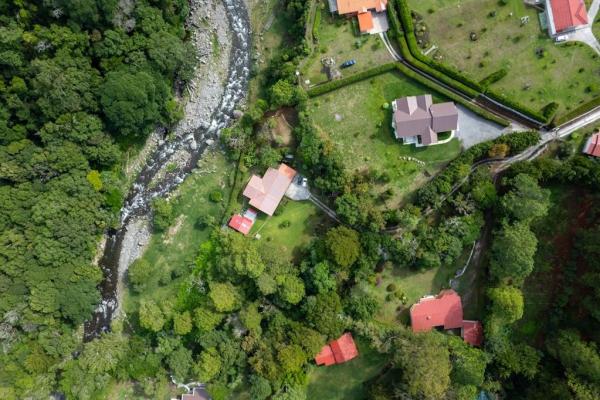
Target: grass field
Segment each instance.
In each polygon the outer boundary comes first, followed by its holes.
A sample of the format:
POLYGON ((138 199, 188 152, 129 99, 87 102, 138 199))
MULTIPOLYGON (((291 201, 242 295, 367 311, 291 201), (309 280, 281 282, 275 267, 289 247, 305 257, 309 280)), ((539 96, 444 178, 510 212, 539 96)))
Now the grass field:
MULTIPOLYGON (((176 270, 184 270, 194 264, 198 251, 199 245, 209 237, 210 229, 200 229, 195 225, 199 217, 208 214, 219 220, 223 212, 223 203, 212 203, 208 197, 213 190, 221 190, 226 198, 228 193, 226 189, 230 184, 229 180, 235 169, 225 158, 221 152, 215 151, 205 155, 199 168, 182 183, 177 192, 173 201, 175 220, 169 230, 164 233, 154 233, 147 249, 143 256, 157 271, 157 276, 167 275, 176 270)), ((143 298, 151 298, 156 301, 168 298, 176 294, 179 288, 177 279, 164 286, 150 287, 140 295, 127 290, 124 300, 124 308, 127 313, 136 310, 138 301, 143 298)))
MULTIPOLYGON (((392 187, 394 193, 385 206, 394 207, 406 200, 406 196, 424 183, 432 175, 436 173, 449 161, 456 157, 460 152, 460 144, 457 138, 446 144, 417 148, 413 145, 402 145, 394 138, 391 126, 392 109, 383 109, 382 105, 402 96, 432 93, 429 89, 395 72, 390 72, 369 80, 351 85, 311 100, 309 104, 309 109, 316 125, 324 135, 330 138, 342 153, 347 167, 352 170, 363 170, 367 167, 381 172, 387 171, 391 179, 389 183, 377 185, 377 190, 382 192, 392 187), (426 163, 424 167, 415 162, 400 159, 406 156, 411 156, 426 163)), ((434 102, 447 100, 433 92, 434 102)))
POLYGON ((276 214, 272 217, 268 217, 264 214, 260 215, 254 225, 250 233, 251 237, 260 232, 261 242, 269 242, 277 246, 282 257, 286 257, 290 261, 297 260, 296 250, 308 244, 315 237, 315 232, 329 223, 326 216, 319 211, 311 202, 305 201, 300 202, 288 200, 284 200, 280 206, 276 214), (289 221, 289 226, 284 225, 289 221))
POLYGON ((500 68, 506 68, 510 73, 491 87, 538 110, 552 100, 561 104, 558 114, 573 108, 597 95, 600 82, 600 59, 590 48, 582 44, 568 44, 556 45, 541 28, 538 18, 538 10, 525 6, 523 0, 509 0, 509 5, 503 6, 496 0, 408 0, 410 6, 422 16, 428 27, 431 43, 440 49, 441 61, 454 66, 477 80, 482 79, 500 68), (529 23, 521 27, 520 17, 530 17, 529 23), (475 41, 470 41, 470 32, 475 32, 479 38, 475 41), (545 56, 539 57, 535 52, 542 48, 545 56), (491 18, 490 13, 495 11, 496 15, 491 18))
POLYGON ((355 340, 359 351, 359 356, 351 361, 342 364, 325 367, 315 367, 309 375, 309 382, 307 392, 307 399, 340 400, 362 400, 366 399, 366 395, 363 383, 374 377, 380 372, 387 362, 386 358, 369 347, 367 343, 359 338, 355 340))
POLYGON ((327 76, 323 70, 321 62, 321 57, 330 57, 334 58, 338 66, 346 60, 356 59, 356 65, 346 69, 341 70, 344 78, 381 64, 393 61, 378 35, 357 35, 353 26, 353 20, 328 13, 327 7, 321 11, 322 18, 318 35, 318 44, 313 55, 305 63, 302 68, 303 80, 309 79, 311 85, 327 81, 327 76), (361 43, 358 48, 356 43, 361 43))

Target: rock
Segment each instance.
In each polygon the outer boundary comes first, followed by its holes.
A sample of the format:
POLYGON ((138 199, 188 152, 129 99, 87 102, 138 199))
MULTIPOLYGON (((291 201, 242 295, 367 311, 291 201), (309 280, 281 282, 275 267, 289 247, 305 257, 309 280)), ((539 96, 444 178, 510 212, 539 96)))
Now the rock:
POLYGON ((240 110, 237 109, 233 111, 233 116, 235 119, 239 119, 243 117, 244 113, 240 110))
POLYGON ((211 146, 216 142, 212 139, 208 139, 206 142, 206 144, 209 146, 211 146))

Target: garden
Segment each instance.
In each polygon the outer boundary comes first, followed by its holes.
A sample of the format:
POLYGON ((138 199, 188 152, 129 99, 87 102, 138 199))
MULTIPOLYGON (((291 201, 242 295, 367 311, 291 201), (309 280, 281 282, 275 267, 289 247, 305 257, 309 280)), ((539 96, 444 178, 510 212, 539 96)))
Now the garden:
POLYGON ((426 49, 436 46, 428 55, 441 62, 454 66, 476 80, 482 80, 501 69, 505 69, 509 74, 490 86, 495 90, 539 110, 553 100, 561 105, 557 114, 562 114, 597 96, 600 79, 600 65, 598 57, 587 45, 572 42, 556 45, 541 26, 538 17, 540 10, 526 6, 522 0, 508 0, 501 2, 494 0, 408 0, 408 5, 423 19, 416 26, 422 47, 426 49), (522 23, 522 18, 529 20, 522 23))
POLYGON ((359 35, 356 19, 330 14, 326 2, 320 2, 321 8, 317 9, 317 13, 320 13, 321 17, 317 17, 314 30, 317 45, 314 52, 301 68, 303 74, 302 79, 310 81, 309 87, 329 80, 320 60, 325 57, 331 57, 335 60, 338 67, 345 61, 352 60, 357 61, 354 66, 341 70, 342 76, 346 77, 388 62, 393 60, 378 35, 359 35))
POLYGON ((310 100, 309 110, 321 134, 329 138, 339 149, 347 168, 354 171, 363 171, 367 168, 382 176, 375 188, 380 193, 390 191, 386 204, 387 208, 394 208, 407 199, 407 195, 422 185, 429 177, 434 175, 448 162, 456 157, 460 152, 460 142, 456 139, 446 144, 417 148, 413 145, 403 145, 394 137, 391 125, 392 112, 390 104, 395 98, 412 95, 431 93, 435 102, 447 100, 429 89, 396 72, 390 72, 371 79, 348 86, 310 100))

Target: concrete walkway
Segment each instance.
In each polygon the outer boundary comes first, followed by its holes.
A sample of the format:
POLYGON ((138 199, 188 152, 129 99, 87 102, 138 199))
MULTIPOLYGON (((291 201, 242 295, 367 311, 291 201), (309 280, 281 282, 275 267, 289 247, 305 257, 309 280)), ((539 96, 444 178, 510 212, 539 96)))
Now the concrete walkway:
POLYGON ((588 21, 590 25, 594 22, 599 9, 600 9, 600 0, 594 0, 588 11, 588 21))

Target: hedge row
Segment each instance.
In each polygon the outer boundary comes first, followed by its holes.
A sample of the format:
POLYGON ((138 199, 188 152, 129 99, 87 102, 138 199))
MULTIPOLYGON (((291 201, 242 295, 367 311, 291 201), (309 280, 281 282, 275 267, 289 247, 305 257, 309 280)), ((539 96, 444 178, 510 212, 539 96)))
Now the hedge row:
POLYGON ((542 108, 542 115, 544 116, 546 123, 550 123, 553 119, 554 118, 559 107, 559 104, 555 102, 551 102, 542 108))
POLYGON ((396 4, 398 8, 401 23, 404 28, 404 30, 408 47, 413 57, 454 79, 477 91, 481 91, 482 89, 481 85, 477 82, 464 75, 455 69, 446 65, 439 63, 432 59, 422 54, 417 44, 416 38, 414 34, 414 26, 410 9, 407 0, 396 0, 396 4))
POLYGON ((504 143, 510 146, 510 155, 518 154, 527 148, 538 143, 540 139, 539 133, 535 131, 527 131, 525 132, 518 132, 501 136, 493 140, 480 143, 472 147, 465 151, 450 163, 441 173, 431 180, 417 191, 417 204, 423 208, 435 205, 441 197, 450 193, 454 185, 461 181, 466 175, 467 171, 477 162, 486 159, 489 151, 494 144, 504 143))
POLYGON ((331 81, 312 88, 307 91, 309 97, 315 97, 354 83, 394 70, 396 63, 387 63, 353 75, 349 77, 338 80, 331 81))
MULTIPOLYGON (((394 22, 391 25, 398 44, 400 48, 401 56, 411 64, 420 70, 437 79, 447 85, 473 98, 477 97, 480 92, 450 77, 444 73, 421 61, 414 57, 409 48, 407 41, 407 37, 402 30, 401 26, 397 24, 397 27, 394 22)), ((394 7, 388 7, 388 15, 390 20, 393 21, 397 19, 396 12, 394 7)), ((412 36, 414 40, 414 34, 412 36)))
POLYGON ((395 64, 399 72, 424 85, 436 91, 457 103, 461 104, 468 109, 484 118, 495 122, 503 126, 511 125, 509 121, 494 114, 478 106, 431 80, 426 78, 400 63, 395 64))
MULTIPOLYGON (((472 80, 453 68, 437 62, 423 55, 417 45, 414 33, 414 26, 410 9, 406 0, 394 0, 400 15, 400 21, 404 31, 404 44, 401 37, 398 38, 403 57, 413 65, 418 68, 471 97, 477 97, 480 93, 485 92, 488 97, 502 104, 506 105, 539 122, 550 122, 539 112, 531 109, 507 97, 488 88, 485 91, 483 85, 472 80), (445 78, 453 78, 457 83, 462 84, 462 87, 452 83, 445 78), (430 68, 423 68, 422 65, 426 65, 430 68), (468 87, 469 90, 465 91, 463 87, 468 87), (420 64, 414 62, 415 60, 420 62, 420 64), (439 75, 445 75, 444 79, 439 75), (435 69, 435 73, 430 71, 435 69), (406 49, 402 48, 406 45, 406 49)), ((387 7, 393 13, 393 7, 387 7)))
POLYGON ((597 97, 566 113, 561 115, 555 119, 553 125, 559 126, 599 106, 600 106, 600 97, 597 97))
POLYGON ((489 87, 492 84, 497 82, 503 78, 508 74, 508 70, 504 68, 501 68, 486 77, 479 82, 482 87, 485 88, 489 87))
POLYGON ((322 16, 322 11, 318 4, 315 12, 315 16, 312 28, 312 32, 313 40, 316 42, 320 41, 319 40, 319 35, 320 27, 322 16))

